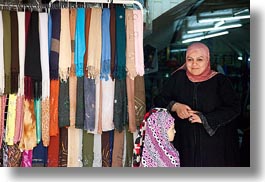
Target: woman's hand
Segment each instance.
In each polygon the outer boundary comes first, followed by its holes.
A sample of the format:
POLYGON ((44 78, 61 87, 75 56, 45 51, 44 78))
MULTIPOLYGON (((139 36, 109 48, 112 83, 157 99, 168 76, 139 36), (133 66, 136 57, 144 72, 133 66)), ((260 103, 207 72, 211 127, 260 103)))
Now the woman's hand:
POLYGON ((189 110, 188 113, 190 114, 189 121, 192 123, 202 123, 202 122, 199 116, 196 114, 198 111, 189 110))
POLYGON ((173 106, 172 105, 171 111, 176 112, 179 118, 184 119, 186 119, 190 117, 192 115, 188 112, 191 111, 191 108, 187 105, 179 103, 176 102, 173 106))

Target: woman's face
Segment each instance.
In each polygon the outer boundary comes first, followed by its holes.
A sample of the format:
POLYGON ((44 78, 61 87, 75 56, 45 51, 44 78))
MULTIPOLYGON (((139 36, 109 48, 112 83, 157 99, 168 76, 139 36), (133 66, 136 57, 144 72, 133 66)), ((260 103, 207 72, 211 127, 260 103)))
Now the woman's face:
POLYGON ((174 140, 175 132, 176 134, 175 128, 173 123, 170 128, 169 128, 167 132, 168 136, 170 142, 174 140))
POLYGON ((195 50, 191 52, 187 55, 186 60, 186 65, 187 69, 192 75, 196 75, 196 76, 201 74, 206 68, 208 63, 207 61, 207 57, 199 50, 195 50))

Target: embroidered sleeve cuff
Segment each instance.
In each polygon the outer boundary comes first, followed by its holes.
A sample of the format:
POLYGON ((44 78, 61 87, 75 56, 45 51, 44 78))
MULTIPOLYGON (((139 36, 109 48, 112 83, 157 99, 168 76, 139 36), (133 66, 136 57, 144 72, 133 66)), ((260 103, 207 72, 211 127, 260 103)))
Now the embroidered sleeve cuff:
POLYGON ((215 134, 216 130, 215 128, 215 130, 211 128, 205 116, 201 113, 197 113, 197 114, 200 118, 205 129, 210 136, 213 136, 215 134))
POLYGON ((173 106, 176 102, 177 101, 171 101, 166 108, 167 110, 171 112, 171 110, 173 106))

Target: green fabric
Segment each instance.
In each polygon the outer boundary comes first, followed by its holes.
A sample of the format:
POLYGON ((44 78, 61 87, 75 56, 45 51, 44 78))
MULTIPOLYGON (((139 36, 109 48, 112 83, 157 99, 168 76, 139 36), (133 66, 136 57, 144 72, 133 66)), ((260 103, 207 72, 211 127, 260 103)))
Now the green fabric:
POLYGON ((84 109, 84 77, 77 77, 77 91, 76 108, 76 119, 75 128, 82 129, 84 129, 84 114, 85 116, 84 109))
POLYGON ((125 79, 126 77, 126 37, 125 18, 125 8, 122 6, 117 6, 116 9, 116 62, 115 77, 118 79, 125 79))
POLYGON ((66 81, 68 82, 60 81, 59 95, 59 99, 58 102, 59 102, 58 106, 59 122, 59 127, 65 127, 70 126, 70 108, 69 91, 69 79, 66 81))
POLYGON ((94 134, 89 133, 88 134, 86 130, 83 130, 83 144, 82 153, 83 163, 83 167, 92 167, 93 165, 94 154, 93 150, 94 144, 94 134))
POLYGON ((36 119, 36 128, 37 144, 39 144, 40 143, 42 135, 42 130, 41 115, 41 100, 39 99, 34 99, 34 108, 36 119))
POLYGON ((8 11, 4 10, 3 12, 2 10, 3 26, 3 41, 4 57, 4 61, 5 79, 5 93, 7 94, 11 93, 11 24, 10 15, 10 11, 8 11))
POLYGON ((125 162, 124 167, 132 167, 132 163, 133 151, 134 144, 133 137, 133 133, 129 132, 129 128, 127 124, 126 126, 126 130, 125 128, 126 134, 126 151, 125 162))

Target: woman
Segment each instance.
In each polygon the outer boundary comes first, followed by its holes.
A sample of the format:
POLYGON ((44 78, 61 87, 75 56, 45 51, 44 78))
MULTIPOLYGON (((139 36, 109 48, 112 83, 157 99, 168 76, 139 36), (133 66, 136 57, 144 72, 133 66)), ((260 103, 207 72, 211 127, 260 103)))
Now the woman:
POLYGON ((162 108, 155 108, 145 114, 143 122, 140 125, 140 129, 137 137, 135 141, 135 144, 133 152, 133 167, 180 167, 179 154, 178 152, 170 142, 173 141, 175 134, 174 123, 174 119, 166 109, 162 108))
POLYGON ((189 166, 193 167, 202 166, 239 166, 238 156, 239 146, 235 119, 240 113, 240 101, 233 89, 231 83, 224 75, 211 70, 210 63, 210 55, 208 47, 201 43, 194 43, 188 47, 186 54, 186 60, 185 64, 172 74, 170 79, 159 94, 154 101, 156 107, 165 107, 171 112, 175 119, 176 133, 174 144, 178 151, 180 156, 181 166, 189 166))

